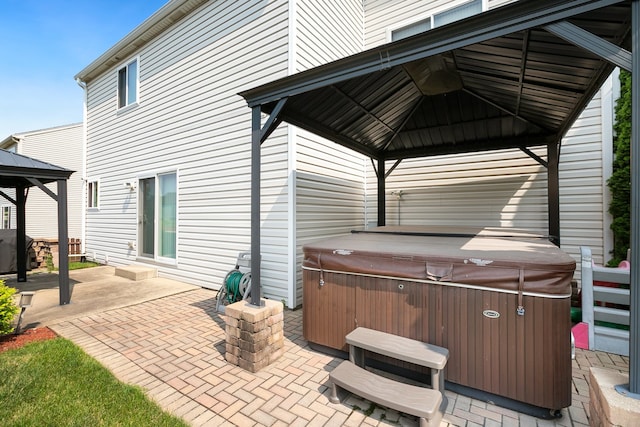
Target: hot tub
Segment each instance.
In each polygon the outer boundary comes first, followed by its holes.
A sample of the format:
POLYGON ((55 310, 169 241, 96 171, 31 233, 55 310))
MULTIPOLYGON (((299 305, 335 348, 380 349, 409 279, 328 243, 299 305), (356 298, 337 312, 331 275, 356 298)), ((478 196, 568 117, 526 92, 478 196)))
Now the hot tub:
POLYGON ((345 336, 359 325, 435 344, 449 349, 450 355, 446 370, 447 382, 538 407, 557 410, 571 405, 571 367, 570 316, 571 283, 576 263, 572 258, 542 236, 496 229, 469 230, 396 227, 380 227, 370 231, 350 234, 305 245, 303 267, 303 335, 310 343, 346 352, 345 336))

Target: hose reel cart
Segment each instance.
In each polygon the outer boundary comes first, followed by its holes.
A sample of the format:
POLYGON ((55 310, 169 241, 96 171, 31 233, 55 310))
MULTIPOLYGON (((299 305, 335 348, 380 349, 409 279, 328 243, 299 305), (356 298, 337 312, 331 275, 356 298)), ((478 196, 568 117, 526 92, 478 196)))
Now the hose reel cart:
POLYGON ((245 300, 249 298, 251 287, 251 257, 250 252, 240 252, 238 255, 235 268, 229 271, 225 277, 222 284, 217 293, 216 298, 216 311, 224 313, 226 305, 234 303, 241 300, 245 300))

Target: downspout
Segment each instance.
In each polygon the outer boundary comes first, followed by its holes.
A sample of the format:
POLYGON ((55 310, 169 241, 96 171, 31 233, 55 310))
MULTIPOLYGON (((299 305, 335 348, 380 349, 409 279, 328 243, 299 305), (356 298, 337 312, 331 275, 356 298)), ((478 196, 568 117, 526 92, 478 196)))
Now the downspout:
POLYGON ((611 200, 611 193, 607 183, 612 174, 613 166, 613 140, 614 106, 616 101, 619 97, 619 77, 620 69, 616 68, 603 85, 601 89, 601 106, 602 128, 601 133, 602 177, 602 188, 603 200, 602 207, 603 229, 603 262, 606 262, 606 256, 612 252, 613 248, 613 234, 611 227, 612 217, 608 210, 611 200))
POLYGON ((82 194, 81 198, 82 202, 81 206, 81 254, 86 254, 86 213, 87 199, 86 201, 87 193, 87 172, 86 174, 87 166, 87 101, 88 97, 87 90, 87 84, 79 78, 76 78, 76 82, 79 87, 83 89, 83 119, 82 142, 82 194))

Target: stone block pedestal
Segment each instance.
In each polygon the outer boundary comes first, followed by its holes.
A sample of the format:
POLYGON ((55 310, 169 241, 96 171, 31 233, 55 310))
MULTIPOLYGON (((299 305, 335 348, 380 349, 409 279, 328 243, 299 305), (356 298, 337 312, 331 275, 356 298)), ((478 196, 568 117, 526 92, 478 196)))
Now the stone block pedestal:
POLYGON ((627 426, 640 425, 640 400, 625 396, 617 392, 614 387, 621 384, 628 384, 629 381, 628 374, 623 374, 611 369, 592 367, 590 370, 589 393, 590 401, 590 419, 589 421, 591 426, 627 426))
POLYGON ((226 343, 226 351, 225 358, 229 362, 251 372, 256 372, 274 362, 284 353, 284 334, 283 330, 284 322, 283 303, 271 300, 261 299, 263 305, 259 307, 252 305, 247 301, 240 301, 225 307, 226 325, 225 329, 226 343))

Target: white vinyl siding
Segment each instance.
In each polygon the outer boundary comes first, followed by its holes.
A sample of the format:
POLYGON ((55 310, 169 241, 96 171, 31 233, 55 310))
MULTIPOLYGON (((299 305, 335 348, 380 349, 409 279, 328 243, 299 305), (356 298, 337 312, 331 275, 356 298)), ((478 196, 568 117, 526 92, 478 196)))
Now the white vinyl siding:
MULTIPOLYGON (((82 213, 84 209, 83 202, 85 189, 82 170, 83 166, 83 139, 83 126, 79 124, 74 124, 19 134, 20 140, 18 152, 23 155, 75 171, 67 181, 67 188, 68 234, 69 238, 82 238, 82 213)), ((26 204, 26 234, 33 238, 40 238, 57 239, 58 233, 57 202, 37 187, 33 187, 29 191, 26 204)), ((59 193, 55 182, 45 185, 55 194, 59 193)), ((14 221, 12 227, 16 228, 14 221)))
MULTIPOLYGON (((296 266, 291 271, 291 281, 296 283, 295 301, 286 301, 289 308, 302 305, 302 246, 311 241, 335 235, 347 233, 354 228, 362 228, 364 221, 364 177, 363 156, 313 134, 290 126, 290 141, 295 158, 289 163, 293 169, 292 180, 296 188, 292 209, 295 220, 294 243, 290 260, 296 266)), ((363 6, 361 1, 353 0, 341 2, 304 0, 296 2, 294 52, 294 71, 301 71, 363 51, 363 6)))
POLYGON ((364 157, 333 142, 319 141, 318 137, 305 131, 298 130, 298 148, 296 182, 296 286, 296 305, 302 304, 302 273, 301 266, 303 254, 302 249, 303 245, 315 240, 348 233, 354 229, 361 229, 365 226, 364 173, 364 157))
MULTIPOLYGON (((112 72, 106 72, 88 84, 88 174, 100 177, 100 212, 87 212, 87 254, 114 265, 124 265, 137 262, 136 251, 129 248, 128 242, 136 242, 136 194, 122 184, 158 170, 180 170, 177 207, 178 263, 174 266, 158 265, 160 275, 212 288, 220 286, 227 272, 234 267, 238 253, 250 249, 250 201, 251 111, 237 93, 287 74, 287 1, 265 3, 247 0, 208 2, 159 35, 136 54, 140 59, 139 90, 145 101, 125 115, 116 115, 111 107, 118 94, 112 72)), ((262 290, 267 297, 280 300, 286 296, 286 209, 287 150, 286 127, 280 127, 262 146, 262 290)))
MULTIPOLYGON (((610 222, 607 211, 610 201, 606 188, 605 161, 604 151, 612 150, 612 142, 603 131, 604 123, 612 121, 613 110, 604 111, 602 91, 599 91, 585 109, 563 140, 559 166, 560 192, 560 213, 562 236, 561 247, 580 262, 580 246, 585 245, 591 248, 594 261, 598 264, 606 263, 610 257, 605 243, 606 235, 611 235, 610 222)), ((576 273, 576 278, 580 277, 579 264, 576 273)))
MULTIPOLYGON (((404 160, 386 180, 387 203, 386 220, 387 225, 441 225, 481 227, 485 226, 518 229, 526 229, 547 234, 546 172, 540 165, 519 150, 500 151, 404 160), (401 190, 402 195, 399 201, 392 193, 401 190)), ((393 163, 387 162, 387 171, 393 163)), ((370 201, 375 204, 375 194, 370 201)))
POLYGON ((363 43, 363 7, 361 1, 350 0, 337 2, 333 1, 300 0, 296 2, 296 43, 295 47, 296 55, 296 71, 300 71, 315 67, 362 51, 363 43))

